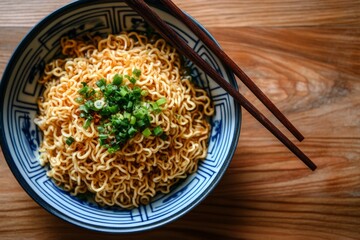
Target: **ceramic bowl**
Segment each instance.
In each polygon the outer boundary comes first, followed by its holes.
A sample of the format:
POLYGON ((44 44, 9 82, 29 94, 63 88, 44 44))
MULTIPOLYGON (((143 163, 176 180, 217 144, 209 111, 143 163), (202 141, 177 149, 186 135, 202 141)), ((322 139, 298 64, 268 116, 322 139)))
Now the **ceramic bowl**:
MULTIPOLYGON (((145 22, 142 18, 122 1, 87 1, 73 2, 55 11, 38 23, 23 39, 13 54, 5 70, 0 87, 0 136, 3 153, 8 164, 14 175, 26 192, 40 205, 49 212, 62 219, 79 226, 89 229, 105 232, 116 233, 133 232, 151 229, 165 224, 178 218, 188 212, 203 200, 213 190, 224 174, 233 156, 240 135, 241 115, 240 106, 221 88, 211 79, 195 66, 190 64, 195 81, 210 94, 215 108, 215 114, 211 120, 212 129, 207 156, 205 160, 199 164, 198 171, 173 187, 170 193, 163 195, 159 195, 148 204, 131 210, 98 206, 90 201, 73 196, 57 187, 46 175, 46 168, 40 166, 38 148, 42 138, 41 131, 34 125, 34 119, 37 113, 37 100, 42 90, 42 86, 37 82, 46 64, 58 54, 60 48, 59 41, 61 37, 68 36, 72 37, 86 33, 97 34, 117 33, 130 30, 144 31, 145 22)), ((204 59, 220 74, 237 89, 236 81, 231 71, 225 67, 221 63, 185 25, 166 11, 163 7, 155 2, 150 6, 204 59)))

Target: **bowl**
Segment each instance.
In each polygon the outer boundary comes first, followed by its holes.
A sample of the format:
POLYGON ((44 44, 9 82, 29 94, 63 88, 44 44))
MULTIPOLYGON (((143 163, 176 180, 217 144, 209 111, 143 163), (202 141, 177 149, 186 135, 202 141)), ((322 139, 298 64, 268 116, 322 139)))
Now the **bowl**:
MULTIPOLYGON (((118 33, 125 30, 144 30, 145 21, 122 1, 86 1, 73 2, 53 12, 37 24, 24 38, 14 52, 5 70, 0 87, 0 106, 1 110, 0 123, 1 145, 6 160, 12 172, 22 187, 38 204, 51 213, 62 219, 78 226, 97 231, 113 233, 122 233, 148 230, 165 224, 179 218, 192 209, 204 199, 213 190, 224 174, 232 158, 239 138, 241 121, 241 112, 240 107, 230 96, 202 71, 195 66, 191 66, 196 82, 207 91, 213 102, 215 109, 215 114, 210 120, 212 127, 206 159, 199 164, 198 170, 176 185, 171 189, 170 193, 157 195, 150 203, 130 210, 107 207, 101 207, 86 199, 73 196, 57 187, 52 180, 47 177, 45 167, 40 166, 38 148, 42 138, 41 132, 33 122, 37 114, 37 100, 42 90, 42 86, 37 82, 43 70, 46 63, 59 53, 60 45, 59 41, 61 37, 66 36, 72 37, 86 33, 101 34, 118 33)), ((237 88, 236 82, 232 72, 220 62, 184 24, 169 13, 159 4, 154 1, 150 6, 205 60, 232 85, 237 88)), ((202 26, 193 19, 200 27, 202 26)))

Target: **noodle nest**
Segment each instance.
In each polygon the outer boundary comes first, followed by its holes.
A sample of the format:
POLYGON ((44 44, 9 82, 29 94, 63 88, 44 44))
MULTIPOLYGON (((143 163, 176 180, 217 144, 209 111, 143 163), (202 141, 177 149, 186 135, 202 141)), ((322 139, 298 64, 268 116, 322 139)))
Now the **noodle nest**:
MULTIPOLYGON (((38 102, 39 112, 35 122, 42 131, 43 139, 39 150, 41 165, 49 165, 48 175, 58 186, 74 195, 91 193, 97 203, 103 206, 117 206, 130 209, 149 202, 157 193, 168 193, 173 185, 197 170, 198 162, 206 157, 210 126, 207 118, 213 115, 214 110, 206 91, 195 86, 191 81, 191 77, 184 75, 181 58, 174 48, 169 45, 161 38, 154 40, 135 32, 125 32, 118 35, 108 35, 105 39, 98 36, 82 39, 61 38, 63 59, 56 59, 46 65, 44 73, 39 82, 44 85, 44 91, 38 102), (97 89, 96 82, 102 78, 109 84, 116 74, 130 74, 135 68, 141 70, 141 74, 135 85, 149 93, 142 98, 147 101, 155 101, 161 98, 167 99, 160 113, 150 113, 151 126, 161 126, 167 138, 151 135, 146 137, 139 131, 117 151, 111 153, 99 143, 98 121, 93 120, 87 129, 83 127, 85 119, 80 116, 79 103, 75 101, 84 83, 97 89), (71 137, 75 141, 69 145, 65 140, 71 137)), ((130 87, 132 83, 124 79, 124 84, 130 87)))

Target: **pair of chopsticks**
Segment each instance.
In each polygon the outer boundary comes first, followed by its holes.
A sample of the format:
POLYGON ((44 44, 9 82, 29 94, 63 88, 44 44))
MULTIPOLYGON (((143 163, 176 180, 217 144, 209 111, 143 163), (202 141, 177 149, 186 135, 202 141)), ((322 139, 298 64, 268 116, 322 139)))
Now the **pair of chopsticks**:
MULTIPOLYGON (((224 79, 204 60, 176 34, 176 32, 166 23, 146 4, 144 0, 125 0, 126 3, 141 16, 167 41, 173 45, 179 52, 185 56, 200 68, 210 77, 215 81, 226 91, 243 107, 266 128, 292 152, 312 170, 316 170, 316 165, 293 143, 275 126, 238 91, 229 83, 224 79)), ((206 46, 225 64, 230 67, 239 78, 254 94, 278 119, 300 142, 305 138, 302 135, 290 122, 270 100, 241 69, 237 66, 235 62, 212 41, 202 29, 201 29, 170 0, 160 0, 158 1, 167 7, 169 11, 183 22, 189 29, 193 31, 206 46)))

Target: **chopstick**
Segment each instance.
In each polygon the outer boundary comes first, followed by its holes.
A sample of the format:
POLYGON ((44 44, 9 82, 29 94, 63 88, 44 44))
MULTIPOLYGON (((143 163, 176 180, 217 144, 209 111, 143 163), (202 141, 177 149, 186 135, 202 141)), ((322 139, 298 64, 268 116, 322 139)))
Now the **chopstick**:
POLYGON ((243 107, 268 130, 292 152, 307 166, 312 170, 316 170, 316 165, 293 143, 275 126, 238 91, 229 83, 224 79, 204 60, 190 47, 177 35, 175 31, 164 22, 143 0, 124 0, 127 4, 141 16, 155 29, 156 29, 163 38, 174 46, 179 52, 185 56, 205 72, 210 77, 215 81, 226 91, 243 107))
POLYGON ((194 32, 205 45, 225 64, 230 67, 235 74, 271 112, 299 141, 303 141, 304 137, 276 106, 246 74, 242 70, 222 49, 215 44, 201 28, 197 25, 182 11, 170 0, 159 0, 162 4, 166 6, 171 12, 173 14, 183 22, 190 30, 194 32))

